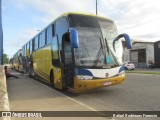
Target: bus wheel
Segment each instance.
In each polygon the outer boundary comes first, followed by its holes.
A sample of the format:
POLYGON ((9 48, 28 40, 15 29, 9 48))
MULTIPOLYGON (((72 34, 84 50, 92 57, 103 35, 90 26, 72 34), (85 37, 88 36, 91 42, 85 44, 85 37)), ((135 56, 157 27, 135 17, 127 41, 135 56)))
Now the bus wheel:
POLYGON ((27 76, 31 76, 30 75, 28 68, 26 68, 26 72, 27 76))
POLYGON ((34 72, 33 68, 30 68, 30 72, 31 70, 30 74, 33 78, 35 76, 35 72, 34 72))
POLYGON ((51 69, 50 76, 50 85, 53 87, 55 87, 54 82, 54 78, 53 71, 51 69))

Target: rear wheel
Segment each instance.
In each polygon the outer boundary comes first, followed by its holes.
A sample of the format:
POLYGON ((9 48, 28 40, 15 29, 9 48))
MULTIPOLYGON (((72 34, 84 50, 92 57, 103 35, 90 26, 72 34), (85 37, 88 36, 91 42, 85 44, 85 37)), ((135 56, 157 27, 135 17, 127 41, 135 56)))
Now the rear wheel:
POLYGON ((26 68, 26 72, 27 76, 31 77, 30 76, 30 73, 29 68, 26 68))
POLYGON ((32 68, 30 68, 30 76, 33 76, 34 78, 35 74, 34 69, 32 68))

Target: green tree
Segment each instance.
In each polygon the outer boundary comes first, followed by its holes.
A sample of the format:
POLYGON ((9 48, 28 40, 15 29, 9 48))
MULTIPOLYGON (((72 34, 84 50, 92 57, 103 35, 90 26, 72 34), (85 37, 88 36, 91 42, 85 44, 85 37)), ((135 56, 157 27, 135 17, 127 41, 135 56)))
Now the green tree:
POLYGON ((9 63, 9 59, 7 54, 3 54, 3 64, 8 64, 9 63))

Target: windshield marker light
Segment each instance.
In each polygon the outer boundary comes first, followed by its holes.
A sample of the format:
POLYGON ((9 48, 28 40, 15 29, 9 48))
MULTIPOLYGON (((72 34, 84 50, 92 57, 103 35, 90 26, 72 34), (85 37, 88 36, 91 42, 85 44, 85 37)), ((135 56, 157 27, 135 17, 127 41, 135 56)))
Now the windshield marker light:
POLYGON ((80 75, 75 76, 79 79, 84 80, 88 80, 93 78, 93 76, 81 75, 80 75))

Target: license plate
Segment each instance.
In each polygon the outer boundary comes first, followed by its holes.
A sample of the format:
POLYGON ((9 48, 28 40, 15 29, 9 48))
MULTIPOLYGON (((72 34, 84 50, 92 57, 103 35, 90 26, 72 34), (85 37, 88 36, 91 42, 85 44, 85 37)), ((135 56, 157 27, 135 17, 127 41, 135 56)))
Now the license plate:
POLYGON ((106 82, 102 84, 105 86, 107 86, 112 84, 112 82, 106 82))

